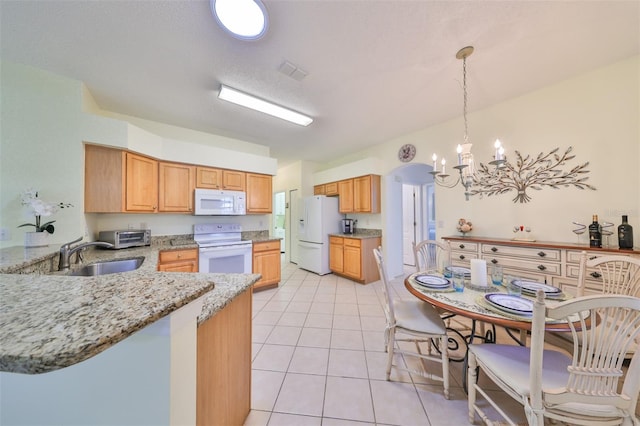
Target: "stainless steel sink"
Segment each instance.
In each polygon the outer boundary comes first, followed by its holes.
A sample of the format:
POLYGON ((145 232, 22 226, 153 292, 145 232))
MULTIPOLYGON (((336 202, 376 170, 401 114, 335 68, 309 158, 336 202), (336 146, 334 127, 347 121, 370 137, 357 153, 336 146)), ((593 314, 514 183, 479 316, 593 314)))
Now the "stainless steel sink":
POLYGON ((76 276, 95 276, 132 271, 138 269, 142 264, 145 258, 143 257, 134 257, 136 258, 124 259, 120 259, 93 263, 71 271, 67 273, 67 275, 76 276))

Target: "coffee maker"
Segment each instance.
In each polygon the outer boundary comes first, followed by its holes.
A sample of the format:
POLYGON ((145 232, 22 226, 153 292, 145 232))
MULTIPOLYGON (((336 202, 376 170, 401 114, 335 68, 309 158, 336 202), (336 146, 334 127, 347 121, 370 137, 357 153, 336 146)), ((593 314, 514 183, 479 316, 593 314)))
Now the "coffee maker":
POLYGON ((342 233, 345 234, 351 234, 355 233, 355 225, 357 221, 353 219, 348 219, 346 218, 341 220, 341 225, 342 233))

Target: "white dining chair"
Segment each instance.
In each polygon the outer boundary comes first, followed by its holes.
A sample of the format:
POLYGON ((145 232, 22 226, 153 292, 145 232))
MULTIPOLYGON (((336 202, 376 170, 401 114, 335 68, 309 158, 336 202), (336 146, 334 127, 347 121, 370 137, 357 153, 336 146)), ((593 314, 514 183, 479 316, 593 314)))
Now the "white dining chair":
POLYGON ((438 312, 433 306, 419 300, 409 300, 395 299, 391 294, 386 270, 382 256, 381 247, 373 250, 375 259, 379 270, 385 302, 384 309, 386 320, 385 334, 386 350, 388 354, 386 369, 386 379, 390 381, 391 367, 411 373, 420 375, 426 378, 443 382, 444 394, 445 398, 449 400, 449 363, 447 347, 447 337, 445 325, 438 312), (420 361, 422 369, 420 370, 405 367, 398 363, 393 364, 394 354, 399 354, 416 358, 420 361), (426 364, 427 360, 438 362, 442 365, 441 374, 429 372, 426 364), (415 351, 407 349, 404 344, 401 348, 398 342, 409 342, 415 345, 415 351), (438 352, 431 343, 431 339, 438 340, 438 352), (423 353, 420 344, 426 344, 428 351, 423 353))
POLYGON ((630 347, 636 345, 634 340, 640 333, 640 298, 620 295, 596 295, 573 298, 553 307, 546 306, 542 289, 534 302, 530 348, 521 346, 497 344, 474 344, 469 347, 468 392, 469 423, 474 423, 476 413, 489 425, 493 424, 476 400, 479 393, 502 416, 509 422, 513 422, 501 407, 477 381, 478 370, 490 378, 498 387, 523 405, 529 425, 542 426, 545 418, 581 425, 640 425, 635 413, 640 385, 640 357, 636 352, 625 375, 623 365, 624 357, 630 347), (568 323, 575 342, 580 337, 581 345, 575 344, 572 356, 555 350, 545 349, 545 323, 548 319, 568 323), (599 327, 590 327, 590 321, 599 321, 599 327))
POLYGON ((443 269, 451 264, 451 249, 448 242, 442 242, 434 240, 425 240, 418 243, 413 242, 412 244, 415 262, 416 272, 429 271, 435 271, 444 272, 443 269))

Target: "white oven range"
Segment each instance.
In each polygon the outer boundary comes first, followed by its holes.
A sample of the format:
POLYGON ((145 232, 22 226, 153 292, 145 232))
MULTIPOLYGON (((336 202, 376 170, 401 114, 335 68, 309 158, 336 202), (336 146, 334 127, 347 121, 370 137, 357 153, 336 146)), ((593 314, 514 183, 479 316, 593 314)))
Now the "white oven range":
POLYGON ((252 273, 252 241, 242 241, 241 236, 242 228, 240 224, 228 224, 211 223, 207 224, 198 224, 194 225, 194 239, 199 246, 199 273, 252 273))

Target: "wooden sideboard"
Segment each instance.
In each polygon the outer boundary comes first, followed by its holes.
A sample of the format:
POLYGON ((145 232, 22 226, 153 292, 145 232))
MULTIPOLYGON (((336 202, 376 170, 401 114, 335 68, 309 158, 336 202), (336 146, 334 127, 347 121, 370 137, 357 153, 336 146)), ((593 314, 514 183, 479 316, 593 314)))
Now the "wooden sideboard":
MULTIPOLYGON (((503 266, 505 274, 547 283, 560 288, 567 293, 575 294, 579 271, 580 253, 587 250, 589 257, 617 254, 640 257, 640 250, 622 250, 615 248, 594 248, 584 245, 566 243, 539 241, 523 241, 484 237, 474 237, 450 236, 441 238, 450 244, 452 252, 452 265, 469 267, 471 259, 485 259, 488 265, 498 264, 503 266)), ((585 283, 586 287, 586 293, 599 293, 601 284, 592 274, 596 272, 588 270, 585 283)))

